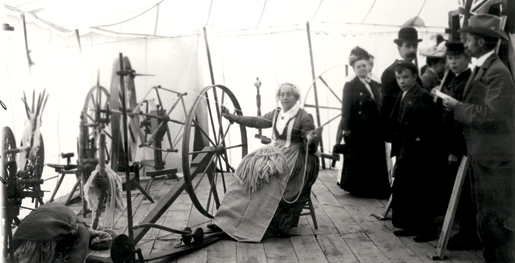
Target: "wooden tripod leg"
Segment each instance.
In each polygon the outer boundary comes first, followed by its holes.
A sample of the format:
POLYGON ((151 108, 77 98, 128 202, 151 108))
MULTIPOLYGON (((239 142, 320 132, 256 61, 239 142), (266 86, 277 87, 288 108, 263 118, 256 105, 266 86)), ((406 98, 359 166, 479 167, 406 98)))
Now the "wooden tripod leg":
POLYGON ((71 198, 72 200, 73 195, 77 189, 78 186, 79 188, 81 183, 80 180, 78 180, 74 186, 67 199, 65 203, 65 205, 69 205, 71 202, 71 198))
POLYGON ((48 202, 50 203, 54 201, 54 198, 62 183, 65 176, 65 174, 61 174, 61 179, 60 177, 55 188, 53 192, 51 197, 48 202))
POLYGON ((436 251, 436 255, 430 255, 430 258, 434 260, 444 260, 445 258, 444 253, 449 239, 458 205, 460 197, 463 184, 465 179, 467 158, 468 157, 464 156, 461 161, 458 171, 446 213, 441 233, 437 244, 436 251))
MULTIPOLYGON (((131 182, 135 187, 139 189, 142 194, 152 203, 154 203, 154 200, 152 198, 138 182, 133 178, 132 177, 131 182)), ((150 182, 149 183, 150 185, 150 182)))
MULTIPOLYGON (((373 214, 371 215, 382 221, 386 220, 389 212, 391 208, 392 204, 393 196, 393 194, 391 194, 388 200, 386 205, 381 214, 377 215, 378 214, 373 214)), ((391 184, 391 188, 393 188, 394 179, 391 184)))

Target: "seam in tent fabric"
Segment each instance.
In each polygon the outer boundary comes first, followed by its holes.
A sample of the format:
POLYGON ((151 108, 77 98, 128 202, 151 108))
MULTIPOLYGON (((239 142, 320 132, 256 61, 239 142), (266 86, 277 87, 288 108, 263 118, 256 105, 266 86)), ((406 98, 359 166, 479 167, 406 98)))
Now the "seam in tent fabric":
POLYGON ((158 3, 156 10, 156 14, 154 34, 155 35, 157 34, 158 22, 159 20, 160 6, 158 3))
POLYGON ((372 9, 373 9, 376 2, 376 0, 374 0, 374 1, 369 9, 367 13, 361 22, 362 23, 367 19, 372 9))
POLYGON ((267 4, 267 0, 265 0, 263 6, 261 14, 257 24, 255 27, 256 28, 258 28, 260 24, 262 19, 265 12, 265 11, 267 4))
POLYGON ((213 0, 211 0, 209 9, 207 18, 206 20, 205 27, 209 25, 210 18, 212 10, 213 4, 213 0))
POLYGON ((320 8, 323 2, 323 0, 320 0, 319 4, 315 12, 314 13, 314 14, 310 20, 310 21, 314 21, 313 20, 316 16, 317 15, 320 8))
MULTIPOLYGON (((98 27, 105 27, 117 25, 130 21, 148 12, 156 7, 157 7, 165 0, 163 0, 158 3, 152 6, 146 10, 138 14, 133 17, 126 19, 126 20, 110 24, 101 25, 95 26, 98 27)), ((136 11, 133 11, 129 12, 117 15, 118 16, 124 15, 130 13, 135 12, 136 11)), ((107 18, 103 18, 99 19, 91 22, 100 21, 105 19, 107 18)), ((115 15, 114 17, 116 17, 115 15)))
POLYGON ((420 17, 419 16, 425 5, 427 0, 424 0, 424 1, 416 17, 420 17))

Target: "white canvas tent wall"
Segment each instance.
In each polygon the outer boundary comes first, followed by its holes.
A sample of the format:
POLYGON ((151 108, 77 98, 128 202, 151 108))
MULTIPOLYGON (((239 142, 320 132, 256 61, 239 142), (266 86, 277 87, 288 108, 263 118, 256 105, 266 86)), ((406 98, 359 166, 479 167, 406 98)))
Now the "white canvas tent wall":
MULTIPOLYGON (((76 139, 78 135, 79 115, 87 92, 95 83, 100 71, 100 85, 108 87, 111 80, 112 63, 120 51, 129 58, 137 72, 155 74, 155 77, 136 77, 136 86, 138 99, 153 86, 158 85, 189 93, 187 100, 191 103, 200 90, 211 83, 202 28, 206 27, 213 63, 215 83, 227 85, 236 95, 246 115, 256 114, 254 79, 258 76, 263 83, 261 90, 263 102, 262 111, 267 112, 275 107, 274 94, 277 85, 285 81, 297 83, 305 93, 313 80, 307 39, 306 22, 310 22, 315 76, 335 66, 345 64, 351 48, 360 45, 376 56, 375 74, 379 75, 398 55, 393 41, 399 28, 405 21, 418 15, 425 21, 426 27, 418 27, 423 47, 434 45, 434 34, 443 32, 447 25, 447 12, 457 8, 456 1, 440 0, 398 0, 329 1, 325 0, 293 1, 238 1, 234 0, 160 1, 72 1, 42 0, 38 1, 5 1, 4 21, 14 27, 15 31, 4 35, 4 57, 1 100, 9 107, 7 111, 0 109, 0 119, 3 126, 10 126, 19 140, 25 117, 20 99, 24 90, 29 95, 34 88, 41 92, 45 87, 50 96, 43 118, 42 131, 46 147, 46 163, 60 163, 60 152, 76 152, 76 139), (29 72, 25 51, 21 14, 26 14, 28 47, 32 61, 36 63, 29 72), (80 33, 81 50, 78 44, 75 29, 80 33)), ((341 94, 344 71, 340 68, 332 73, 329 81, 336 83, 337 93, 341 94)), ((256 130, 248 129, 250 151, 262 145, 253 136, 256 130)), ((336 125, 327 126, 326 152, 334 144, 332 132, 336 125)), ((180 168, 179 155, 170 155, 167 164, 180 168)), ((53 176, 53 171, 47 169, 44 176, 53 176)), ((45 187, 50 190, 53 184, 45 187)))

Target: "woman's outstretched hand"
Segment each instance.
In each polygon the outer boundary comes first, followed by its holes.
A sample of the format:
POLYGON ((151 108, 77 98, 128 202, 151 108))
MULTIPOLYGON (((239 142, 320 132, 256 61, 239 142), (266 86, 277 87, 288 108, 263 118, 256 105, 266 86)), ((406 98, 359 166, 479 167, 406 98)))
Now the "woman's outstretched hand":
POLYGON ((232 117, 232 115, 229 111, 225 106, 220 106, 221 111, 221 115, 225 118, 231 122, 231 124, 235 122, 234 121, 232 117))

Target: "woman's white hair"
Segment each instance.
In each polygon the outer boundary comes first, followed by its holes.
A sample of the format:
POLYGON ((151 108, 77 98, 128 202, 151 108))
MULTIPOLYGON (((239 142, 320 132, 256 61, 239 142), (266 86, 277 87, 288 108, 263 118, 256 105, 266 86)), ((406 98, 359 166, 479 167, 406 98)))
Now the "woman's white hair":
POLYGON ((289 82, 285 82, 281 84, 280 84, 277 89, 276 92, 276 100, 280 100, 280 95, 281 87, 284 86, 290 86, 292 89, 293 94, 295 98, 299 101, 301 96, 299 88, 294 84, 289 82))

